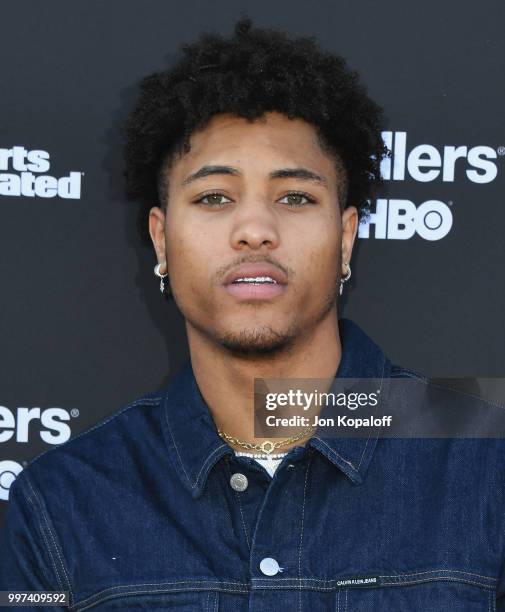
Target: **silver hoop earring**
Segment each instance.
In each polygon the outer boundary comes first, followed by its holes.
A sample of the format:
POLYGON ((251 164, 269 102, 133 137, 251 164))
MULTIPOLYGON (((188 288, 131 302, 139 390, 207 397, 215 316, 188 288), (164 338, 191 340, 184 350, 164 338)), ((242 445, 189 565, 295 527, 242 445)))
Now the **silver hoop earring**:
POLYGON ((344 283, 348 281, 351 276, 351 268, 349 263, 347 263, 348 270, 346 276, 340 279, 340 283, 339 294, 342 295, 343 291, 343 287, 344 283))
POLYGON ((154 268, 154 274, 161 279, 160 282, 160 289, 161 293, 164 293, 165 289, 164 278, 167 277, 168 273, 162 274, 160 273, 160 269, 162 264, 158 263, 154 268))

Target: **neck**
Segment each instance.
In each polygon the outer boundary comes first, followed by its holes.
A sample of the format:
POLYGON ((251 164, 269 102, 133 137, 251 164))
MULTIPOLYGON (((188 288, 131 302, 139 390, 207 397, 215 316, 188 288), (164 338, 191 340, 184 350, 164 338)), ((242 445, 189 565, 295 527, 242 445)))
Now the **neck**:
MULTIPOLYGON (((248 442, 260 443, 267 440, 280 441, 286 438, 262 438, 254 436, 253 402, 254 398, 254 378, 286 379, 291 378, 308 379, 312 378, 333 379, 340 363, 341 355, 341 344, 338 329, 336 311, 334 307, 328 314, 313 330, 295 339, 289 349, 270 354, 242 356, 231 352, 186 323, 192 367, 198 386, 209 408, 217 428, 229 435, 248 442)), ((303 445, 311 435, 279 448, 274 452, 285 452, 295 445, 303 445)), ((246 450, 232 442, 226 442, 237 450, 246 450)), ((296 433, 303 430, 302 426, 296 433)))

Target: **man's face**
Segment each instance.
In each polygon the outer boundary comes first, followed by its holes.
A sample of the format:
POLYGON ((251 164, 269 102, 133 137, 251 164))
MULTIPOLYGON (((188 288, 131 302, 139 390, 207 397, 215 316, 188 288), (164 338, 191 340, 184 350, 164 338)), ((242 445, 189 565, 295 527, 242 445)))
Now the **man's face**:
POLYGON ((168 171, 168 204, 165 216, 159 208, 150 209, 150 230, 160 262, 166 261, 172 291, 177 304, 186 320, 189 334, 198 333, 234 351, 245 353, 271 352, 287 346, 312 330, 329 316, 334 316, 342 247, 346 248, 345 261, 349 261, 357 223, 357 209, 347 209, 344 214, 351 219, 346 244, 342 244, 342 219, 337 195, 338 187, 335 160, 320 148, 315 128, 301 119, 292 120, 273 111, 253 123, 231 114, 215 115, 205 128, 191 135, 191 151, 177 158, 168 171))

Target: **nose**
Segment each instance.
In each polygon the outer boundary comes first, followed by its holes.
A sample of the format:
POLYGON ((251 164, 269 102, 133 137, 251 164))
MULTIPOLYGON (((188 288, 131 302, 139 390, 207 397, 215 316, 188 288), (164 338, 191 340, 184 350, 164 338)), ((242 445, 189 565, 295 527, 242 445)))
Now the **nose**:
POLYGON ((264 203, 257 198, 246 201, 242 201, 235 211, 234 215, 232 228, 230 234, 230 242, 233 249, 240 250, 249 247, 250 249, 257 250, 265 247, 269 249, 273 249, 277 247, 280 239, 276 217, 274 211, 270 207, 268 203, 264 203))

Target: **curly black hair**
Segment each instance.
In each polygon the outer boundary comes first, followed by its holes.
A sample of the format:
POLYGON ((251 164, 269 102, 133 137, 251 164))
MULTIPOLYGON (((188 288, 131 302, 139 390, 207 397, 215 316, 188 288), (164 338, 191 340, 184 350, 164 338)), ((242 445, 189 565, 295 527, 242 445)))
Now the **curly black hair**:
POLYGON ((343 58, 320 48, 313 37, 290 38, 286 33, 253 27, 250 17, 243 16, 235 23, 233 36, 226 38, 214 33, 202 32, 195 43, 181 45, 182 58, 170 69, 148 75, 140 81, 140 92, 135 106, 123 125, 126 190, 128 196, 141 204, 137 219, 138 230, 143 243, 151 244, 148 228, 149 209, 153 206, 165 207, 167 203, 167 171, 176 155, 190 151, 189 140, 192 133, 206 125, 212 116, 221 113, 231 113, 251 121, 269 111, 277 111, 290 118, 300 118, 315 126, 322 149, 334 158, 339 179, 339 198, 343 209, 352 204, 358 208, 360 221, 368 216, 373 191, 382 183, 380 168, 381 160, 390 154, 381 137, 383 126, 383 109, 369 98, 357 72, 350 69, 343 58))

